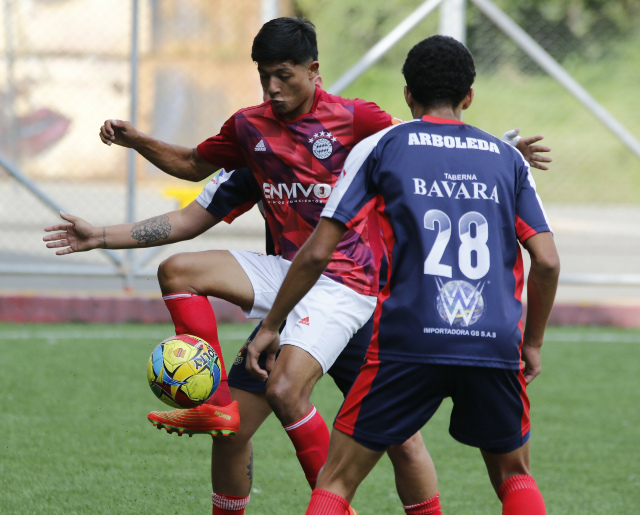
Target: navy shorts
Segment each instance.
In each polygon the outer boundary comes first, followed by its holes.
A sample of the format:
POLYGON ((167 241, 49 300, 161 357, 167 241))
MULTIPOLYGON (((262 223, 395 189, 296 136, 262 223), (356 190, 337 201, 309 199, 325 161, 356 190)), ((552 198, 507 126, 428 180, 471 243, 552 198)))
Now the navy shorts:
POLYGON ((453 402, 449 431, 452 436, 461 443, 499 454, 510 452, 519 448, 530 438, 529 405, 523 371, 466 366, 377 361, 367 360, 353 387, 346 398, 334 424, 335 428, 351 436, 361 444, 373 450, 384 451, 391 445, 401 444, 422 428, 434 414, 445 397, 451 397, 453 402))
MULTIPOLYGON (((366 351, 369 345, 372 336, 373 316, 365 325, 356 332, 327 373, 333 380, 345 397, 359 372, 360 368, 364 363, 366 351)), ((247 347, 253 339, 259 328, 259 323, 238 353, 232 366, 228 373, 229 386, 244 391, 262 393, 266 392, 266 382, 255 379, 246 369, 245 359, 247 347)), ((259 359, 259 364, 264 368, 266 361, 266 353, 262 353, 259 359)))

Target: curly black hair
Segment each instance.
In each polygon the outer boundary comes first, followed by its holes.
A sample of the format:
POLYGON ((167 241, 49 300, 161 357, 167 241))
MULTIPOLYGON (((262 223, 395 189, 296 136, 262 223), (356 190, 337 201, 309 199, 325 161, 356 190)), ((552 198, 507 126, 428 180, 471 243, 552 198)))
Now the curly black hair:
POLYGON ((415 100, 425 107, 448 106, 457 107, 471 89, 476 74, 473 57, 469 51, 463 44, 451 37, 439 35, 435 35, 424 40, 415 45, 409 52, 402 70, 408 89, 415 100))
POLYGON ((271 20, 263 25, 253 41, 251 57, 253 61, 259 64, 270 64, 291 61, 295 64, 305 64, 318 59, 317 37, 314 25, 309 20, 295 17, 282 17, 271 20))

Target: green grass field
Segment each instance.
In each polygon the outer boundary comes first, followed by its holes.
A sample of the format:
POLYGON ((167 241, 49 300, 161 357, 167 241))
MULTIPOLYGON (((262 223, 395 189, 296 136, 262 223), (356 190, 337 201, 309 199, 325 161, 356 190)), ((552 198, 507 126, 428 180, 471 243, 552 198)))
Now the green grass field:
MULTIPOLYGON (((173 331, 169 325, 24 325, 0 324, 0 349, 3 383, 0 399, 2 433, 0 451, 0 514, 200 514, 211 513, 209 469, 211 438, 200 436, 179 438, 156 430, 145 419, 149 410, 164 409, 146 385, 145 367, 152 348, 173 331)), ((640 371, 640 331, 580 327, 550 329, 544 351, 543 373, 530 387, 534 428, 532 435, 532 468, 551 514, 614 513, 618 515, 637 514, 640 503, 640 411, 637 406, 640 371)), ((450 404, 446 404, 423 432, 438 469, 444 514, 498 514, 501 508, 489 485, 478 451, 458 444, 447 433, 447 421, 450 404)), ((255 481, 248 514, 302 514, 310 494, 291 445, 274 417, 270 417, 255 439, 255 481)), ((353 505, 362 514, 402 514, 389 462, 384 458, 359 490, 353 505)), ((339 407, 340 394, 328 378, 318 383, 313 400, 329 422, 339 407)), ((252 326, 224 325, 220 327, 226 361, 230 362, 252 326)))

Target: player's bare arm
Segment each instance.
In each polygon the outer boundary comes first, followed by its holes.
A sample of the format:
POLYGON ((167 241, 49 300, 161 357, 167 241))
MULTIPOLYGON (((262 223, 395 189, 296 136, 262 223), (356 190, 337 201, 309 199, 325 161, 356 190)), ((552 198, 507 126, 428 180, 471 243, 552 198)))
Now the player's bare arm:
POLYGON ((542 145, 536 145, 536 143, 544 138, 541 134, 536 136, 524 137, 519 140, 516 147, 523 155, 532 167, 542 170, 547 170, 550 168, 543 163, 552 163, 552 158, 548 156, 540 155, 541 152, 550 152, 552 148, 542 145))
POLYGON ((182 179, 195 182, 205 179, 215 173, 219 168, 209 163, 200 157, 196 149, 171 144, 161 141, 139 131, 128 121, 111 119, 104 122, 100 129, 99 135, 102 142, 109 146, 113 144, 134 149, 142 156, 161 170, 169 175, 182 179))
POLYGON ((543 156, 539 153, 544 153, 552 151, 550 147, 542 145, 536 145, 537 142, 541 141, 544 137, 540 135, 525 137, 519 137, 520 129, 515 129, 505 133, 502 137, 502 141, 508 143, 518 149, 529 163, 531 167, 537 168, 543 170, 548 170, 548 166, 543 163, 552 163, 552 158, 548 156, 543 156))
POLYGON ((527 284, 527 314, 522 351, 522 355, 525 366, 524 375, 528 384, 541 372, 541 363, 540 352, 543 341, 546 324, 555 298, 560 268, 560 261, 551 232, 544 232, 534 235, 523 243, 531 258, 531 266, 527 284))
POLYGON ((247 350, 247 368, 255 378, 264 380, 268 379, 268 372, 272 370, 279 343, 279 334, 278 330, 285 320, 288 314, 313 286, 327 266, 337 245, 342 239, 347 229, 345 225, 336 220, 322 218, 314 231, 295 257, 269 313, 263 321, 261 328, 247 350), (268 357, 265 370, 258 365, 258 358, 265 349, 268 353, 268 357))
POLYGON ((94 226, 82 218, 65 213, 60 213, 61 218, 67 222, 53 225, 46 227, 44 231, 52 233, 44 236, 43 240, 48 248, 58 248, 55 255, 62 255, 78 252, 84 252, 98 248, 109 249, 118 249, 139 248, 159 246, 191 239, 217 224, 220 220, 194 201, 183 209, 167 213, 138 222, 101 227, 94 226))

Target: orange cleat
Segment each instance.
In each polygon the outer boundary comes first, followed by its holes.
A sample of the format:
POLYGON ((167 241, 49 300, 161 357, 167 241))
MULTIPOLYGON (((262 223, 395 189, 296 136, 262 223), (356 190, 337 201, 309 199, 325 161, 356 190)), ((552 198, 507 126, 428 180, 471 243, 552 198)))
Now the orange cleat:
POLYGON ((354 508, 350 506, 349 505, 349 509, 348 514, 351 515, 358 515, 358 514, 354 508))
POLYGON ((239 430, 240 420, 237 400, 224 407, 205 404, 189 409, 178 409, 166 412, 152 411, 148 416, 148 420, 159 429, 163 428, 169 433, 175 432, 180 436, 187 433, 190 437, 194 434, 209 434, 216 438, 234 438, 239 430))

